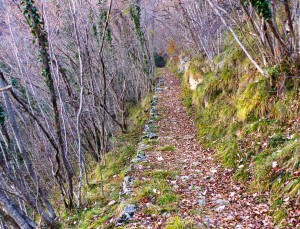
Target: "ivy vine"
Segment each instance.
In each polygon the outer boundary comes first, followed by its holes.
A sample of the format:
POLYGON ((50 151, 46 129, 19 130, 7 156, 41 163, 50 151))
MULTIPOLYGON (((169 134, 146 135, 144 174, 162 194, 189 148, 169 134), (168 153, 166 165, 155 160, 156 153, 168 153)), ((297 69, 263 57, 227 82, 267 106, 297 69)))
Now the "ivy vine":
MULTIPOLYGON (((21 0, 20 3, 21 7, 23 11, 23 15, 25 16, 27 24, 28 24, 31 32, 35 39, 33 42, 34 44, 36 40, 39 42, 39 51, 37 59, 38 62, 46 64, 43 62, 49 62, 48 50, 48 46, 47 33, 45 30, 44 23, 35 4, 35 0, 21 0)), ((49 88, 50 82, 49 69, 43 68, 41 71, 41 75, 45 78, 46 84, 49 88)))

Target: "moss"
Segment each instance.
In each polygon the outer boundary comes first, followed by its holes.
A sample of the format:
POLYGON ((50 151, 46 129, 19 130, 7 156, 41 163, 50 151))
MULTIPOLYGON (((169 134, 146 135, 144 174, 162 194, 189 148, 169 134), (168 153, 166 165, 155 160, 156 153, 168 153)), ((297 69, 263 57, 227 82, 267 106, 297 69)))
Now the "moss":
POLYGON ((268 92, 269 88, 268 86, 268 82, 265 80, 261 80, 257 82, 250 83, 244 91, 239 97, 237 97, 236 105, 237 111, 237 117, 239 121, 245 121, 251 114, 256 116, 265 117, 267 116, 270 104, 269 105, 270 99, 268 92))

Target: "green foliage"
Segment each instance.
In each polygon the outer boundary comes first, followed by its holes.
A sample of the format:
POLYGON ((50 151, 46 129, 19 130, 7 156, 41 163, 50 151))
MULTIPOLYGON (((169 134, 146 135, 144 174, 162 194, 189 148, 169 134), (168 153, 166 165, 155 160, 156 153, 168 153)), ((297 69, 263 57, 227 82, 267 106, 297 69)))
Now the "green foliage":
POLYGON ((278 76, 279 76, 280 72, 279 66, 275 65, 277 66, 270 67, 268 70, 268 75, 269 73, 270 77, 274 78, 278 76))
POLYGON ((153 200, 150 208, 145 209, 145 213, 150 212, 162 213, 163 212, 172 212, 176 211, 176 207, 178 203, 179 197, 173 190, 173 188, 166 181, 174 178, 177 172, 173 171, 159 170, 152 170, 148 171, 144 171, 143 175, 146 179, 139 182, 135 189, 135 196, 132 202, 139 202, 145 199, 151 198, 153 200))
POLYGON ((6 115, 5 116, 5 112, 2 106, 2 104, 0 104, 0 123, 1 127, 3 123, 4 123, 6 115))
POLYGON ((194 222, 181 219, 179 216, 176 216, 169 218, 167 222, 167 224, 165 228, 166 229, 181 229, 196 228, 193 225, 193 223, 194 222))
POLYGON ((272 13, 270 5, 270 2, 267 0, 249 0, 250 2, 254 7, 257 11, 259 15, 263 17, 267 21, 271 19, 272 13))
POLYGON ((135 25, 135 28, 137 32, 137 34, 141 42, 144 43, 145 41, 144 34, 141 27, 140 16, 141 18, 141 9, 139 5, 139 0, 136 0, 135 4, 130 6, 130 15, 135 25))
POLYGON ((248 118, 250 114, 256 115, 260 115, 261 117, 265 117, 267 114, 269 98, 268 89, 269 91, 268 83, 265 79, 255 82, 249 83, 245 90, 244 91, 237 99, 237 105, 236 103, 237 111, 237 116, 238 120, 243 121, 244 121, 248 118))
POLYGON ((23 13, 27 21, 27 23, 30 27, 31 31, 35 38, 39 37, 35 30, 35 27, 41 27, 39 28, 43 30, 44 28, 43 20, 41 18, 37 8, 36 8, 34 4, 35 4, 34 0, 23 0, 19 2, 23 11, 23 13))

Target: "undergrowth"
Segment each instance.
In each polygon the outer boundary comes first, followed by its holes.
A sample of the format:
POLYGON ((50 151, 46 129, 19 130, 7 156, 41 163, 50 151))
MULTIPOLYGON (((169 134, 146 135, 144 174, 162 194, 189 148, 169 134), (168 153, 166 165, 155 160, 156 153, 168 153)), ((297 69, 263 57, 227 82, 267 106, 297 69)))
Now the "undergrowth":
POLYGON ((130 128, 128 132, 120 134, 113 139, 114 145, 114 149, 105 155, 105 163, 98 164, 94 164, 88 174, 89 184, 85 185, 83 193, 85 202, 83 207, 80 209, 76 209, 70 213, 71 212, 61 212, 61 228, 113 228, 115 227, 109 221, 120 212, 118 200, 119 202, 119 194, 122 189, 122 184, 125 174, 125 172, 132 158, 136 153, 136 148, 143 130, 144 125, 148 118, 153 94, 152 92, 142 101, 141 105, 132 104, 129 110, 129 115, 128 119, 130 128))
MULTIPOLYGON (((240 181, 250 181, 250 191, 261 193, 270 192, 273 209, 271 213, 278 224, 285 224, 285 217, 290 208, 299 198, 300 191, 299 166, 300 160, 299 115, 299 91, 298 84, 287 80, 279 92, 274 77, 283 74, 283 67, 275 66, 269 70, 272 80, 261 75, 250 65, 249 61, 239 48, 232 48, 217 56, 214 60, 214 67, 207 66, 205 72, 201 71, 203 80, 194 91, 190 90, 186 74, 179 74, 182 84, 181 91, 182 99, 189 112, 194 114, 198 128, 198 140, 207 147, 215 149, 217 158, 227 167, 235 170, 234 178, 240 181)), ((206 60, 197 58, 192 61, 194 66, 203 66, 206 60)), ((169 62, 168 67, 175 74, 178 63, 169 62)))

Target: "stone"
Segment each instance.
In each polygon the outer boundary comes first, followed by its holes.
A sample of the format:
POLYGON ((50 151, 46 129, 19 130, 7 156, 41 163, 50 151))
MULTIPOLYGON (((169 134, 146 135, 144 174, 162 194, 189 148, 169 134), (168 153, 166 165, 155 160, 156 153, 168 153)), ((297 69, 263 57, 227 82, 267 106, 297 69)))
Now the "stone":
POLYGON ((215 208, 214 207, 214 211, 218 212, 222 212, 226 207, 225 205, 221 205, 219 206, 215 208))
POLYGON ((125 174, 125 176, 130 175, 128 174, 132 171, 132 167, 130 165, 130 167, 126 169, 125 174))
POLYGON ((141 152, 139 152, 136 156, 136 157, 131 160, 131 163, 138 163, 146 161, 147 158, 146 157, 145 153, 141 152))
POLYGON ((158 135, 155 133, 150 133, 149 135, 149 139, 154 139, 158 138, 158 135))
POLYGON ((206 204, 206 198, 203 196, 202 195, 198 201, 198 204, 201 205, 201 206, 206 204))
POLYGON ((204 180, 211 182, 215 181, 214 177, 210 176, 206 176, 205 178, 204 176, 204 180))
POLYGON ((127 204, 129 205, 126 205, 123 211, 121 216, 116 220, 116 226, 119 226, 127 222, 132 219, 134 214, 136 211, 136 206, 132 204, 127 204))
POLYGON ((182 73, 186 71, 188 69, 189 63, 189 57, 184 56, 180 56, 179 59, 179 63, 180 61, 178 69, 178 73, 182 73))
POLYGON ((144 143, 143 143, 139 145, 138 150, 139 151, 143 151, 148 149, 149 147, 150 146, 144 143))
POLYGON ((219 205, 229 205, 229 201, 227 200, 218 199, 214 201, 214 204, 219 205))
POLYGON ((191 140, 195 138, 195 135, 186 135, 182 138, 185 140, 191 140))
POLYGON ((214 221, 212 219, 208 217, 203 217, 203 223, 204 223, 206 227, 210 227, 211 225, 211 223, 212 225, 214 221))
POLYGON ((130 204, 126 205, 124 209, 124 213, 128 213, 132 218, 133 215, 136 211, 136 206, 133 204, 130 204))
POLYGON ((132 190, 131 185, 132 187, 132 177, 128 176, 126 176, 124 177, 123 186, 123 193, 127 195, 128 195, 130 194, 132 190))
POLYGON ((189 180, 191 178, 188 176, 181 176, 181 179, 184 180, 189 180))
POLYGON ((164 160, 162 156, 158 156, 160 157, 157 157, 158 162, 159 161, 163 161, 164 160))

